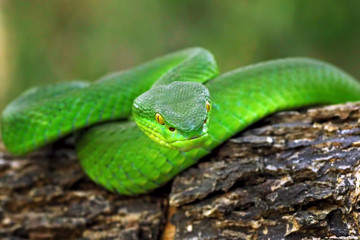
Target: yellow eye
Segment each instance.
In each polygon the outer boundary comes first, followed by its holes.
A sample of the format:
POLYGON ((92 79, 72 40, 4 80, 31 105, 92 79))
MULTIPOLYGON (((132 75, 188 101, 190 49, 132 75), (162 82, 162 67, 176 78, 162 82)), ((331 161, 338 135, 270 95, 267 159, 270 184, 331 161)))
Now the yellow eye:
POLYGON ((164 119, 158 112, 156 115, 156 120, 159 124, 164 125, 164 119))
POLYGON ((206 106, 207 112, 209 112, 211 108, 210 104, 207 100, 206 102, 206 106))

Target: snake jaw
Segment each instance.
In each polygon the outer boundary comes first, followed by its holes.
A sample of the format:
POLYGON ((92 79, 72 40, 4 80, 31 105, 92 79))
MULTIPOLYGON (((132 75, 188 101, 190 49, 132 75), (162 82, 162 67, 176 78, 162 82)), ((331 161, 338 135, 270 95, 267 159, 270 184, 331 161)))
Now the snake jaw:
POLYGON ((208 133, 202 133, 202 135, 195 136, 187 139, 177 140, 172 142, 168 142, 159 135, 158 134, 154 134, 154 132, 147 128, 143 125, 139 125, 141 130, 151 139, 156 142, 166 147, 177 150, 186 152, 196 148, 199 148, 203 146, 208 136, 208 133))
MULTIPOLYGON (((168 140, 159 132, 154 128, 152 124, 146 121, 145 119, 135 118, 135 120, 139 127, 141 131, 151 139, 159 144, 168 148, 175 149, 175 150, 187 152, 193 149, 202 147, 205 143, 207 139, 208 135, 207 131, 208 129, 207 123, 205 123, 189 136, 189 133, 177 133, 183 137, 175 139, 168 140)), ((163 131, 168 131, 165 126, 163 131)))
POLYGON ((182 151, 186 152, 196 148, 199 148, 204 145, 205 142, 208 136, 208 134, 206 133, 200 136, 193 137, 189 139, 175 141, 169 144, 171 147, 172 148, 182 151))

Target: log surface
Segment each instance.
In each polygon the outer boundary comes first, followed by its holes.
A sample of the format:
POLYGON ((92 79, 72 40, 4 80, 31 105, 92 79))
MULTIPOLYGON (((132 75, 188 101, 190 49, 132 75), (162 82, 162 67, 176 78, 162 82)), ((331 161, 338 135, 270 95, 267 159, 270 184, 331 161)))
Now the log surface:
POLYGON ((172 182, 150 194, 134 197, 123 197, 108 192, 91 182, 82 171, 77 159, 73 147, 64 141, 46 149, 37 152, 25 158, 15 158, 6 152, 3 146, 0 147, 0 239, 208 239, 358 239, 359 232, 360 154, 359 148, 360 144, 360 103, 348 103, 348 104, 329 106, 277 113, 251 126, 245 131, 228 141, 196 165, 181 173, 172 182))

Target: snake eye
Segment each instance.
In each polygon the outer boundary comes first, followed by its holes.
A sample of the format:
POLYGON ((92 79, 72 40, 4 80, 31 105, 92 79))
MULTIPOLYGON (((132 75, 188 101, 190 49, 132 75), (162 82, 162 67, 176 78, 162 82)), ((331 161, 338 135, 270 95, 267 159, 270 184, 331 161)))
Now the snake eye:
POLYGON ((156 120, 159 124, 164 125, 164 118, 158 113, 156 113, 156 117, 155 115, 156 120))
POLYGON ((206 102, 206 106, 207 112, 209 112, 211 108, 210 104, 207 100, 206 102))
POLYGON ((175 132, 175 128, 171 127, 169 127, 169 130, 173 132, 174 130, 175 132))

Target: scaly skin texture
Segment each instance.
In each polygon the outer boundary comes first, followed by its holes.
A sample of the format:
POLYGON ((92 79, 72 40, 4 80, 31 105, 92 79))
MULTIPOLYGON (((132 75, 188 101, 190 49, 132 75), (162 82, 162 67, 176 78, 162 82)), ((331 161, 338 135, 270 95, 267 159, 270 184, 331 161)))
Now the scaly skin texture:
POLYGON ((2 114, 1 123, 3 141, 11 153, 19 155, 27 153, 74 131, 97 123, 115 119, 127 119, 131 114, 132 102, 137 96, 151 88, 153 84, 166 84, 172 81, 186 81, 203 82, 217 75, 217 67, 214 59, 210 52, 199 48, 193 48, 173 53, 156 59, 130 70, 105 76, 97 82, 86 87, 86 84, 66 83, 58 85, 31 89, 7 106, 2 114))
POLYGON ((211 106, 210 94, 207 88, 200 83, 190 82, 176 82, 170 84, 158 86, 151 89, 138 97, 134 101, 132 113, 136 122, 141 130, 156 142, 168 147, 183 151, 188 151, 202 146, 207 137, 207 132, 209 113, 211 106), (157 114, 162 119, 160 123, 156 119, 157 114))
MULTIPOLYGON (((2 131, 5 144, 10 151, 16 154, 23 154, 74 130, 100 122, 113 119, 124 119, 130 115, 132 102, 137 96, 146 91, 155 83, 155 87, 175 81, 193 81, 205 83, 210 93, 212 106, 209 113, 208 130, 208 137, 202 147, 185 152, 168 148, 153 141, 142 132, 133 121, 126 120, 102 124, 92 127, 79 136, 76 146, 78 155, 84 170, 93 180, 108 189, 126 195, 140 194, 161 186, 179 172, 195 163, 217 146, 249 125, 269 114, 280 110, 316 104, 345 102, 360 100, 360 84, 350 76, 337 68, 328 64, 313 60, 300 58, 277 60, 249 66, 222 75, 206 82, 217 74, 216 65, 210 53, 201 49, 188 49, 155 60, 132 70, 107 77, 102 81, 88 86, 84 83, 54 87, 57 95, 45 101, 40 101, 38 96, 44 89, 39 89, 24 95, 9 105, 2 115, 2 131), (28 99, 35 99, 32 104, 28 99)), ((53 95, 41 93, 47 96, 53 95)))

